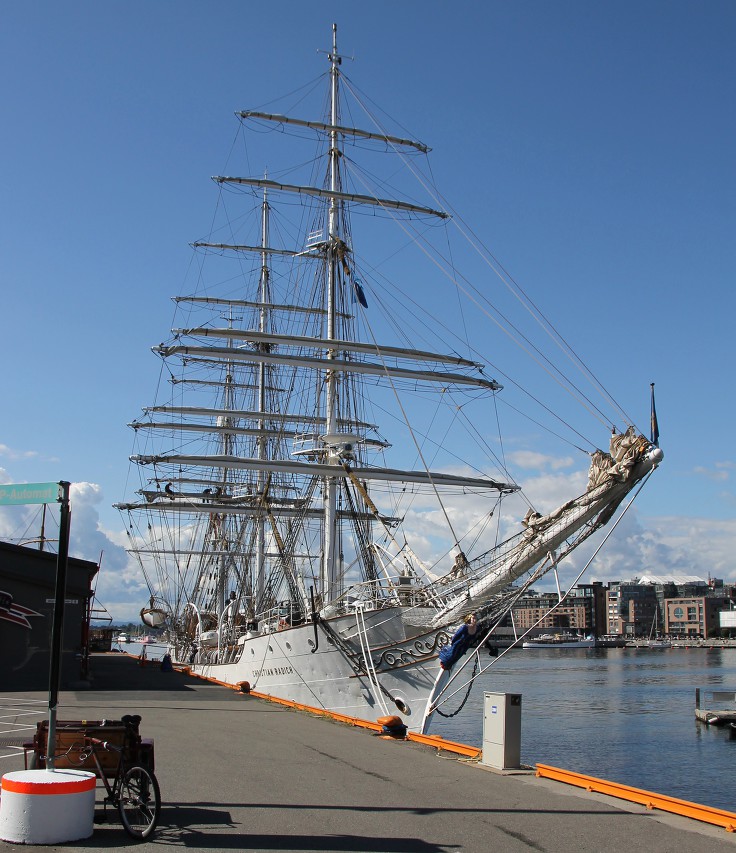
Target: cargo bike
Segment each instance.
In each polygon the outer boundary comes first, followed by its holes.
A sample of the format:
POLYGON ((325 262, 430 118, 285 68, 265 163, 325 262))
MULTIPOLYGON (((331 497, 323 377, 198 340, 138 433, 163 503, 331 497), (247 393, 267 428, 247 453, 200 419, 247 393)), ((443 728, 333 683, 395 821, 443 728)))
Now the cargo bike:
MULTIPOLYGON (((105 812, 108 804, 117 809, 124 829, 132 838, 145 839, 152 834, 157 824, 161 807, 160 788, 154 772, 154 751, 152 739, 141 739, 139 732, 140 715, 125 715, 119 720, 83 721, 57 721, 56 728, 54 767, 58 769, 82 769, 94 772, 103 783, 106 793, 103 802, 105 812)), ((24 744, 26 768, 45 768, 48 756, 48 720, 39 722, 32 742, 24 744)))

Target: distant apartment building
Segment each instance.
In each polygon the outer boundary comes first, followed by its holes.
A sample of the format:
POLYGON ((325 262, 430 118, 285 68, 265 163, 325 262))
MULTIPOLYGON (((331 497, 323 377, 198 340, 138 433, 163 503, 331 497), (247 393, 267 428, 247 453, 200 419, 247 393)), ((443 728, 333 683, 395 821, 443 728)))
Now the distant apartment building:
POLYGON ((608 633, 607 620, 607 600, 608 586, 599 581, 589 583, 579 584, 573 593, 576 599, 583 602, 586 609, 586 626, 597 638, 608 633))
POLYGON ((626 637, 647 636, 652 632, 652 625, 656 633, 660 628, 658 624, 658 603, 655 585, 636 582, 618 582, 610 583, 608 592, 607 607, 607 633, 626 637))
POLYGON ((598 581, 588 584, 578 584, 560 605, 558 593, 529 591, 513 608, 512 617, 517 632, 523 632, 535 626, 539 634, 557 629, 601 636, 608 634, 628 638, 657 636, 668 633, 674 637, 712 634, 721 627, 721 613, 736 604, 736 588, 711 580, 707 581, 688 575, 647 576, 629 581, 615 581, 607 585, 598 581))
POLYGON ((671 638, 686 637, 710 637, 721 629, 720 613, 729 609, 731 599, 725 596, 709 596, 680 597, 665 599, 665 631, 671 638))
POLYGON ((589 632, 593 627, 590 617, 590 601, 581 596, 571 595, 550 614, 551 609, 560 603, 557 593, 531 593, 523 597, 513 609, 513 618, 517 631, 522 632, 534 626, 540 629, 564 629, 579 632, 589 632))

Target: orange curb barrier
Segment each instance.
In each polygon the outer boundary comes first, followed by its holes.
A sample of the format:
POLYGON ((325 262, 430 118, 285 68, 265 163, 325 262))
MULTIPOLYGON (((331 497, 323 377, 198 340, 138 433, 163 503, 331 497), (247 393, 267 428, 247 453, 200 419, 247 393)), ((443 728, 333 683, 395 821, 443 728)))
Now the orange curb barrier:
POLYGON ((656 809, 722 827, 728 832, 736 832, 736 814, 723 810, 620 784, 542 764, 536 764, 536 777, 542 777, 583 788, 590 792, 595 792, 637 803, 644 806, 649 810, 656 809))
MULTIPOLYGON (((326 717, 350 725, 381 732, 383 728, 381 724, 349 716, 261 693, 250 690, 243 694, 297 710, 326 717)), ((446 740, 440 736, 419 734, 408 732, 405 739, 457 754, 472 758, 480 758, 483 751, 479 748, 446 740)), ((204 676, 194 672, 188 667, 182 667, 180 671, 188 675, 241 692, 239 685, 223 682, 213 678, 204 676)))

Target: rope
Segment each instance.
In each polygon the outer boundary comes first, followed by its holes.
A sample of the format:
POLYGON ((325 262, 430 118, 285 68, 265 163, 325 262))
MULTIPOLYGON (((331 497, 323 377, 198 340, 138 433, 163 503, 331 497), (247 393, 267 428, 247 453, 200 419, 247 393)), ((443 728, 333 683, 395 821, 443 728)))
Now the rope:
MULTIPOLYGON (((487 665, 481 670, 480 675, 484 674, 489 668, 509 652, 535 627, 547 616, 558 608, 569 596, 571 591, 588 569, 609 538, 614 532, 642 490, 651 475, 651 470, 643 479, 618 517, 596 548, 567 591, 554 606, 547 611, 540 619, 510 646, 495 658, 492 663, 487 665)), ((462 690, 462 685, 457 690, 442 700, 438 695, 438 705, 432 710, 442 716, 448 716, 439 711, 439 705, 446 702, 462 690)), ((468 684, 468 690, 463 701, 464 706, 477 673, 478 659, 476 656, 476 662, 473 673, 468 684)), ((493 629, 480 641, 484 643, 491 633, 493 629)), ((444 688, 443 692, 450 686, 449 684, 444 688)), ((466 665, 462 664, 461 670, 466 665)))
POLYGON ((474 669, 464 698, 459 706, 454 712, 448 713, 442 712, 438 706, 435 710, 436 713, 445 718, 451 718, 457 715, 464 707, 470 695, 476 676, 479 664, 479 655, 476 649, 474 669))

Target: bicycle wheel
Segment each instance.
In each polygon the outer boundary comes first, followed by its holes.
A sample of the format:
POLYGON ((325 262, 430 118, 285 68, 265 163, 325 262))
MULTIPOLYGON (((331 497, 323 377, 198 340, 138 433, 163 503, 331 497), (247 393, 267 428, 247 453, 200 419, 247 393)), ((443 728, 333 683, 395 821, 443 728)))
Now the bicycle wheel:
POLYGON ((132 837, 140 839, 147 838, 154 830, 159 817, 161 804, 160 791, 157 780, 152 772, 140 766, 133 766, 126 771, 121 784, 118 807, 122 824, 126 832, 132 837))

